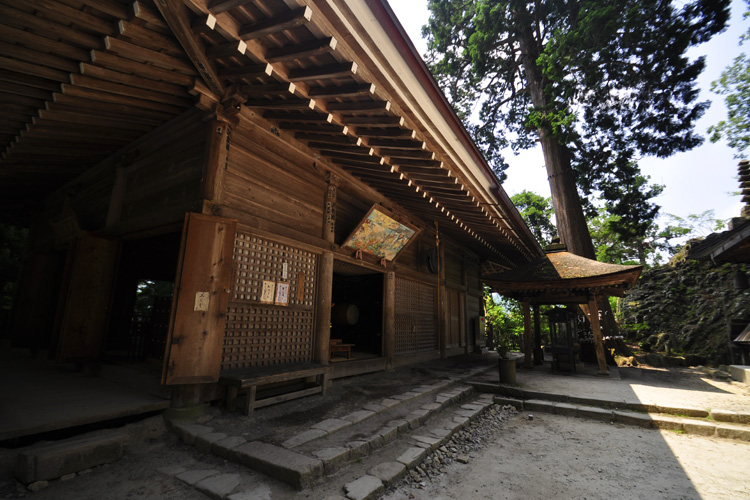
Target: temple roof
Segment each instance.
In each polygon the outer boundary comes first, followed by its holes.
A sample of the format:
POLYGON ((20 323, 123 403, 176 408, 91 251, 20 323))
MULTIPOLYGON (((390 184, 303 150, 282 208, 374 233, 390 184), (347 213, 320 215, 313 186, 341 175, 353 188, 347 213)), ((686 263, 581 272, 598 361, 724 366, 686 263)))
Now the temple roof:
POLYGON ((575 303, 584 302, 594 295, 609 295, 622 296, 626 290, 634 286, 642 270, 642 266, 609 264, 582 257, 566 251, 548 253, 545 257, 537 259, 522 267, 494 275, 483 276, 483 280, 496 292, 505 296, 540 303, 575 303))

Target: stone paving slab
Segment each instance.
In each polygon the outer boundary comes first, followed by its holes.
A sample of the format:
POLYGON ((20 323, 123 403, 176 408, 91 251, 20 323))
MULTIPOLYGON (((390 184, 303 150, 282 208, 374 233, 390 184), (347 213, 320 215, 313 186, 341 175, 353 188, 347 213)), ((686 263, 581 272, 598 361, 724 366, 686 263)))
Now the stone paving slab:
POLYGON ((213 432, 213 428, 198 424, 190 424, 172 421, 171 424, 172 429, 185 444, 194 445, 196 436, 207 433, 213 432))
POLYGON ((262 442, 249 442, 234 449, 243 464, 253 469, 269 475, 298 488, 303 489, 316 479, 323 475, 323 462, 319 459, 314 459, 286 449, 262 442))
POLYGON ((215 470, 207 470, 204 469, 200 470, 189 470, 174 476, 179 480, 188 484, 192 486, 205 479, 219 474, 219 471, 215 470))
POLYGON ((201 451, 205 452, 209 452, 213 443, 226 439, 228 437, 226 433, 212 432, 203 433, 196 436, 194 444, 195 448, 201 451))
POLYGON ((320 429, 310 429, 308 430, 296 435, 289 439, 285 441, 281 444, 284 448, 291 449, 299 446, 306 443, 322 437, 328 434, 328 432, 324 430, 320 429))
POLYGON ((232 493, 240 484, 241 482, 239 474, 219 474, 202 480, 195 484, 196 489, 213 498, 220 500, 232 493))
POLYGON ((368 471, 369 475, 379 478, 386 485, 396 480, 406 472, 406 466, 402 463, 394 461, 384 462, 377 465, 368 471))
POLYGON ((417 464, 426 453, 426 449, 417 447, 410 447, 395 460, 401 463, 407 467, 411 467, 417 464))
POLYGON ((378 478, 369 475, 365 475, 345 485, 344 490, 348 499, 353 500, 368 500, 375 497, 384 491, 384 486, 382 481, 378 478))
POLYGON ((357 423, 367 419, 375 415, 376 415, 376 411, 364 409, 362 410, 356 411, 345 416, 341 418, 353 423, 357 423))
POLYGON ((347 420, 335 418, 330 418, 312 425, 310 429, 315 429, 322 430, 328 433, 332 433, 336 431, 352 425, 352 422, 347 420))

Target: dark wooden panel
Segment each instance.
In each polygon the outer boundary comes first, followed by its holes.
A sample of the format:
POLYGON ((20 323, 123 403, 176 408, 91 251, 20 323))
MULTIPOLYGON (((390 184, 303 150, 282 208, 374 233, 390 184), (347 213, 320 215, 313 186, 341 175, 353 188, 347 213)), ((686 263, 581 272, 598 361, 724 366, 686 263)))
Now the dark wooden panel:
POLYGON ((80 239, 73 262, 70 285, 63 317, 57 356, 58 361, 94 359, 99 357, 105 335, 109 302, 114 278, 119 244, 117 240, 105 239, 86 233, 80 239))
POLYGON ((214 382, 218 381, 221 364, 221 358, 232 269, 232 256, 237 221, 199 214, 190 213, 186 215, 170 325, 162 382, 167 385, 214 382))

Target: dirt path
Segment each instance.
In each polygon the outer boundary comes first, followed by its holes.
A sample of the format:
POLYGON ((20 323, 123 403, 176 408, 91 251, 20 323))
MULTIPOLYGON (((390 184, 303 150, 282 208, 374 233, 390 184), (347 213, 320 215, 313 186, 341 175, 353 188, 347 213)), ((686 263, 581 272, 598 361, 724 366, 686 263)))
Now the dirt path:
POLYGON ((534 414, 532 421, 528 419, 528 412, 522 412, 495 435, 486 448, 476 451, 468 464, 453 464, 445 474, 426 484, 423 489, 403 485, 383 498, 390 500, 422 500, 475 499, 510 500, 585 499, 630 500, 636 498, 668 500, 735 500, 750 499, 750 483, 747 479, 747 472, 750 468, 750 444, 733 441, 636 428, 547 414, 534 414))

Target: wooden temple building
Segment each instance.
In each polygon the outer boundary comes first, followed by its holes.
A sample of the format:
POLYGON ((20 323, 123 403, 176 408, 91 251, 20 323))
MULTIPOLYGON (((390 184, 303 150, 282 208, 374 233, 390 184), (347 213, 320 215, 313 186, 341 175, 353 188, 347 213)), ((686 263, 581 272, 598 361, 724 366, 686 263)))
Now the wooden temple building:
POLYGON ((21 0, 0 5, 0 203, 3 221, 30 227, 29 246, 9 327, 12 347, 27 348, 61 362, 145 362, 163 386, 174 387, 173 404, 190 404, 219 398, 221 377, 231 390, 249 388, 227 374, 262 368, 275 383, 282 372, 337 378, 471 351, 481 342, 482 270, 511 270, 544 254, 467 133, 384 0, 56 0, 40 3, 21 0))
POLYGON ((604 375, 608 374, 605 352, 601 311, 607 311, 598 304, 610 296, 623 296, 626 291, 634 286, 642 270, 642 266, 609 264, 592 260, 567 252, 564 245, 554 244, 548 247, 546 255, 523 266, 494 275, 483 276, 483 280, 498 294, 521 301, 523 305, 525 345, 535 347, 524 349, 524 366, 531 367, 535 364, 542 364, 540 320, 540 305, 566 305, 573 308, 580 308, 585 315, 591 327, 599 374, 604 375), (534 307, 533 327, 531 311, 534 307))
POLYGON ((517 270, 545 256, 438 87, 385 0, 17 0, 0 4, 0 221, 30 228, 29 242, 8 329, 10 345, 59 362, 139 364, 160 386, 170 388, 173 406, 219 399, 223 381, 230 405, 238 391, 249 391, 253 400, 259 381, 277 384, 292 378, 335 378, 470 352, 482 341, 483 277, 517 270), (267 374, 253 382, 237 374, 250 370, 267 374))

